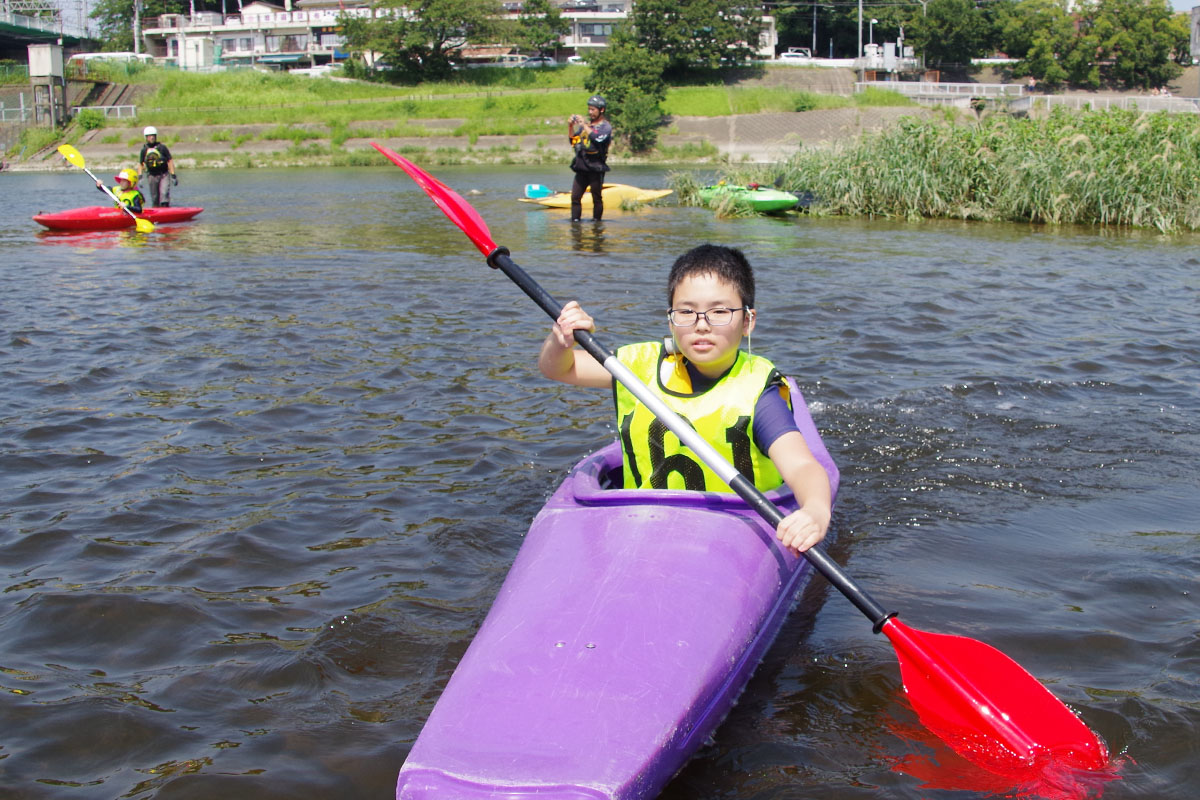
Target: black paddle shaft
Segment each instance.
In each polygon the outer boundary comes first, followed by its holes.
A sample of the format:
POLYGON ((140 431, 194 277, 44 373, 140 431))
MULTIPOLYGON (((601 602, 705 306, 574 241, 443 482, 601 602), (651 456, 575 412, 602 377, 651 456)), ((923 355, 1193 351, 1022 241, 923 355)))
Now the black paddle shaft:
MULTIPOLYGON (((897 614, 886 610, 842 571, 839 565, 819 549, 811 548, 801 554, 873 623, 874 632, 879 633, 886 621, 897 614)), ((487 256, 488 265, 500 270, 553 319, 557 319, 561 313, 563 306, 510 258, 510 250, 500 245, 487 256)), ((731 488, 766 521, 775 529, 786 516, 744 476, 739 473, 730 483, 731 488)), ((574 334, 576 342, 600 364, 604 364, 614 354, 588 331, 576 330, 574 334)))

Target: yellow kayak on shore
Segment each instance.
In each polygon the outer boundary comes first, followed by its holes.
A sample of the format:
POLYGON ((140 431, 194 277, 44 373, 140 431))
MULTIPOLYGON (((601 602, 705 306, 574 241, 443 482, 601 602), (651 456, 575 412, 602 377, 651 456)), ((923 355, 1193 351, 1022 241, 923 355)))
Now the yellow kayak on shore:
MULTIPOLYGON (((615 208, 627 201, 646 203, 662 198, 672 193, 671 189, 643 189, 629 184, 603 184, 602 195, 606 208, 615 208)), ((536 204, 543 207, 569 209, 571 204, 571 196, 569 192, 552 192, 543 196, 534 196, 549 190, 544 187, 530 184, 526 186, 526 197, 519 198, 521 202, 536 204)), ((590 191, 584 193, 581 203, 583 208, 591 208, 592 200, 590 191)))

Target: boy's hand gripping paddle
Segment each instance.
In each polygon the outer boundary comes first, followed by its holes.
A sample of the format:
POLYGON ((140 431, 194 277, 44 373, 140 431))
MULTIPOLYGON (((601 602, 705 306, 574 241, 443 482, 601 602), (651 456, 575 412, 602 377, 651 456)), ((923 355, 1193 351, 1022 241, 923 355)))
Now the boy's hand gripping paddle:
MULTIPOLYGON (((802 555, 872 622, 876 633, 883 631, 895 648, 906 693, 923 724, 967 760, 1018 783, 1036 782, 1047 771, 1103 769, 1109 762, 1105 745, 1072 711, 1023 668, 995 648, 967 637, 922 632, 904 625, 860 588, 824 553, 812 547, 802 555)), ((785 516, 768 499, 630 372, 590 332, 578 330, 573 333, 577 342, 659 418, 666 426, 769 523, 776 527, 785 516)), ((386 147, 373 143, 374 147, 416 181, 451 220, 470 238, 492 267, 501 270, 555 320, 563 307, 511 260, 508 249, 495 244, 483 219, 463 198, 416 165, 386 147)))

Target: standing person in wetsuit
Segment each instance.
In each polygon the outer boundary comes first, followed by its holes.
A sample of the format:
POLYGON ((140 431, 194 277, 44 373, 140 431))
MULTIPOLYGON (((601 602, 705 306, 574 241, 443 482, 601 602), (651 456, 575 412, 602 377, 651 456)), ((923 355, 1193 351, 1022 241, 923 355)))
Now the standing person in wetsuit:
POLYGON ((572 115, 568 123, 568 134, 575 151, 571 166, 575 174, 571 195, 571 221, 580 221, 582 214, 582 199, 584 192, 590 189, 593 201, 593 220, 601 220, 603 213, 602 189, 606 172, 610 169, 606 162, 612 135, 612 124, 605 118, 606 102, 602 96, 594 95, 587 100, 587 120, 579 115, 572 115))
POLYGON ((174 162, 169 149, 157 141, 157 128, 148 125, 144 130, 145 143, 140 152, 138 167, 138 175, 147 175, 150 202, 153 207, 169 207, 171 186, 178 185, 174 162))

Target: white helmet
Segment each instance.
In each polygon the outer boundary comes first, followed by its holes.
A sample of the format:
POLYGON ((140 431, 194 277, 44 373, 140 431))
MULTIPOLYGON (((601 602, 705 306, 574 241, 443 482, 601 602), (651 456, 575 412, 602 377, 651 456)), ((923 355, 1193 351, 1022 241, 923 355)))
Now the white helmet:
POLYGON ((148 126, 144 128, 143 136, 148 136, 153 135, 157 136, 157 131, 156 127, 152 126, 148 126))

